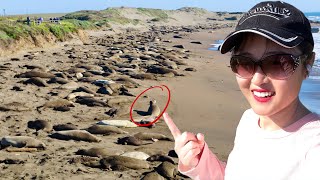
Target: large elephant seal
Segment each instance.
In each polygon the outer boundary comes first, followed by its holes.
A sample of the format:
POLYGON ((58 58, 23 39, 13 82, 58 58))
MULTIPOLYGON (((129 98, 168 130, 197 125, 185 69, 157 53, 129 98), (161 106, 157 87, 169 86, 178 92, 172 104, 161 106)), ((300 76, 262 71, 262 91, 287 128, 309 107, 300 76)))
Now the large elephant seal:
POLYGON ((106 168, 110 168, 113 170, 122 169, 126 169, 126 168, 138 170, 141 169, 149 169, 150 167, 149 163, 146 161, 141 160, 133 158, 122 156, 110 156, 100 160, 100 163, 102 167, 106 168))
POLYGON ((124 131, 119 128, 114 126, 102 125, 93 125, 88 128, 84 130, 86 130, 92 134, 101 134, 105 135, 118 134, 126 134, 129 132, 124 131))
POLYGON ((32 137, 26 136, 6 136, 1 139, 1 148, 11 146, 21 148, 25 147, 30 148, 45 149, 46 147, 44 143, 39 140, 36 139, 32 137))
POLYGON ((59 131, 54 133, 48 136, 50 136, 50 137, 62 140, 74 140, 79 141, 96 142, 100 142, 101 140, 97 137, 90 133, 84 130, 67 130, 65 131, 59 131))

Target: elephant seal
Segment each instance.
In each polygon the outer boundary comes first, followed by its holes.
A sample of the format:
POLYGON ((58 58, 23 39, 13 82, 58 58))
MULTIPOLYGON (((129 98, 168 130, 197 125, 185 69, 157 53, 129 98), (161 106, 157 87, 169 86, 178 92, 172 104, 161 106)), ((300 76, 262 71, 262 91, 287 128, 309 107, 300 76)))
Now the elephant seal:
POLYGON ((141 180, 165 180, 165 178, 156 172, 150 172, 146 174, 141 180))
POLYGON ((17 75, 13 76, 16 78, 30 78, 34 77, 47 78, 52 78, 56 76, 54 74, 38 71, 33 70, 28 72, 27 72, 17 75))
POLYGON ((66 123, 68 124, 62 124, 54 125, 53 128, 55 131, 71 130, 77 130, 78 128, 77 126, 71 123, 66 123))
POLYGON ((124 131, 119 128, 114 126, 100 125, 93 125, 88 128, 84 130, 86 130, 92 134, 101 134, 105 135, 118 134, 126 134, 129 132, 124 131))
POLYGON ((78 88, 79 87, 78 83, 74 82, 75 81, 71 81, 65 84, 63 84, 58 87, 58 89, 69 90, 74 90, 78 88))
POLYGON ((133 152, 126 152, 120 155, 120 156, 124 156, 133 158, 143 160, 147 160, 150 156, 147 154, 143 152, 135 151, 131 151, 133 152))
POLYGON ((125 128, 139 127, 136 124, 131 121, 127 120, 102 120, 97 123, 98 124, 103 125, 107 125, 119 127, 127 127, 125 128))
POLYGON ((31 148, 44 149, 46 148, 45 144, 39 140, 36 139, 28 136, 6 136, 1 139, 1 148, 11 146, 20 148, 25 147, 31 148))
POLYGON ((166 161, 162 163, 156 168, 156 170, 158 173, 166 178, 171 179, 175 178, 178 173, 177 167, 173 164, 169 162, 166 161))
POLYGON ((41 87, 47 87, 49 86, 46 81, 45 81, 39 77, 32 77, 22 83, 27 84, 31 84, 41 87))
POLYGON ((43 120, 33 120, 35 121, 30 121, 27 123, 28 127, 28 128, 35 129, 38 131, 38 130, 42 130, 46 132, 51 132, 53 128, 52 124, 47 121, 43 120))
POLYGON ((150 167, 149 163, 146 161, 141 160, 133 158, 122 156, 110 156, 100 160, 100 163, 102 167, 107 168, 111 168, 112 170, 123 169, 127 169, 127 168, 136 170, 145 169, 149 169, 150 167))
POLYGON ((95 96, 99 96, 97 93, 87 87, 83 86, 80 86, 79 88, 74 91, 81 92, 85 92, 91 94, 93 94, 95 96))
POLYGON ((63 107, 74 107, 74 104, 71 102, 65 99, 58 99, 56 100, 55 100, 47 102, 42 106, 38 107, 39 109, 40 107, 47 108, 63 107))
POLYGON ((73 92, 75 93, 70 93, 66 98, 66 99, 71 100, 72 100, 78 97, 95 97, 93 96, 95 95, 84 92, 73 92))
POLYGON ((131 101, 132 100, 127 97, 116 97, 118 98, 114 98, 108 99, 107 103, 109 107, 112 107, 116 105, 119 105, 131 102, 131 101))
POLYGON ((153 101, 150 101, 148 110, 147 112, 150 116, 157 117, 160 115, 161 111, 159 107, 156 103, 156 100, 151 100, 153 101))
POLYGON ((142 73, 138 74, 131 74, 130 77, 137 79, 141 79, 142 80, 146 79, 151 80, 156 80, 156 78, 154 74, 148 73, 142 73))
POLYGON ((139 139, 133 136, 126 136, 128 137, 118 138, 117 143, 119 144, 126 145, 130 145, 139 146, 143 144, 143 142, 139 139))
POLYGON ((74 140, 79 141, 96 142, 100 142, 101 140, 97 137, 90 133, 84 130, 66 130, 64 131, 59 131, 54 133, 48 136, 50 136, 50 137, 62 140, 74 140))
POLYGON ((55 110, 62 111, 67 111, 64 109, 70 110, 70 107, 74 107, 74 104, 71 102, 65 99, 58 99, 56 100, 50 101, 45 103, 44 105, 37 107, 37 110, 40 114, 42 109, 51 108, 55 110))
POLYGON ((81 149, 76 152, 77 155, 82 155, 94 157, 98 157, 101 158, 113 155, 118 155, 123 153, 123 151, 119 150, 112 150, 111 148, 107 150, 106 148, 99 148, 93 147, 95 148, 85 149, 81 149))
POLYGON ((107 103, 101 100, 95 99, 92 97, 77 97, 76 102, 80 104, 86 105, 91 107, 96 106, 103 107, 107 107, 108 105, 107 103))
POLYGON ((58 77, 55 77, 51 78, 48 82, 48 83, 52 83, 65 84, 69 83, 70 81, 64 78, 58 77))
POLYGON ((176 152, 174 151, 176 150, 171 150, 168 152, 168 156, 176 158, 178 158, 178 156, 176 152))
POLYGON ((158 133, 150 133, 140 132, 133 135, 133 136, 139 139, 144 140, 162 140, 173 141, 173 139, 166 136, 162 134, 158 133))
POLYGON ((138 147, 133 150, 138 151, 144 152, 149 155, 151 156, 157 154, 161 155, 165 155, 166 153, 166 151, 162 149, 156 148, 148 147, 140 146, 142 147, 138 147))
POLYGON ((167 161, 173 164, 175 164, 174 159, 169 156, 161 154, 155 154, 153 155, 146 159, 146 160, 151 162, 156 161, 160 161, 162 162, 167 161))
POLYGON ((165 74, 172 73, 176 76, 179 76, 179 74, 174 70, 159 66, 155 65, 152 65, 154 66, 150 66, 147 70, 147 73, 161 74, 165 74))

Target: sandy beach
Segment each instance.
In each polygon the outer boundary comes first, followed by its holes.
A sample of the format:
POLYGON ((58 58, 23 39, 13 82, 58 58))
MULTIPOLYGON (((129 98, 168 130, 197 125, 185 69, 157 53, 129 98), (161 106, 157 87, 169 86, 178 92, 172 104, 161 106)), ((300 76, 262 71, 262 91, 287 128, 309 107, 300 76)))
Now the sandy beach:
MULTIPOLYGON (((130 41, 120 39, 131 34, 128 34, 109 39, 108 32, 87 32, 89 39, 84 43, 76 39, 72 41, 47 48, 27 50, 5 57, 1 57, 1 101, 0 124, 2 128, 0 137, 11 136, 28 136, 41 141, 46 145, 45 151, 38 149, 34 152, 8 152, 5 146, 0 152, 0 159, 1 179, 129 179, 141 179, 149 172, 157 171, 160 161, 148 162, 149 167, 136 170, 128 169, 119 171, 106 168, 89 166, 87 162, 98 162, 102 158, 75 154, 80 149, 88 149, 93 147, 105 149, 111 154, 118 155, 124 152, 149 150, 155 153, 162 152, 165 156, 174 146, 174 142, 161 140, 149 141, 139 146, 117 144, 117 139, 140 132, 151 133, 160 133, 168 137, 172 137, 162 118, 156 123, 154 128, 139 127, 131 128, 118 128, 128 132, 128 134, 96 135, 100 142, 89 142, 73 140, 66 141, 50 137, 56 130, 32 129, 27 123, 36 120, 44 120, 52 126, 60 124, 72 123, 79 129, 84 129, 102 120, 111 119, 129 119, 129 108, 135 97, 121 95, 99 94, 94 98, 104 101, 97 105, 88 105, 80 103, 81 98, 70 100, 72 104, 69 108, 65 106, 52 108, 42 108, 48 102, 59 99, 64 99, 77 88, 85 86, 97 92, 100 87, 93 84, 97 80, 106 79, 116 81, 116 83, 126 83, 126 92, 135 96, 151 86, 167 85, 171 91, 171 100, 167 111, 181 131, 200 132, 205 135, 205 139, 212 151, 216 153, 221 160, 226 161, 229 153, 232 149, 235 129, 242 114, 249 106, 239 90, 233 74, 228 66, 229 62, 229 55, 222 55, 217 51, 207 50, 215 40, 223 39, 233 28, 222 28, 213 30, 200 30, 193 32, 170 32, 157 36, 160 40, 150 41, 148 49, 149 57, 153 54, 171 54, 186 65, 176 65, 175 72, 162 74, 152 73, 157 80, 129 78, 135 82, 116 80, 124 75, 132 75, 138 67, 127 66, 124 60, 129 57, 117 54, 121 49, 123 55, 133 53, 127 47, 114 43, 130 41), (32 71, 32 69, 53 74, 63 73, 69 81, 76 82, 66 87, 58 83, 50 83, 39 85, 39 81, 20 75, 26 72, 32 71), (120 106, 117 112, 123 114, 112 117, 108 113, 110 109, 109 100, 118 97, 125 97, 129 100, 120 106), (98 74, 109 65, 117 66, 117 72, 115 76, 98 74), (113 48, 115 55, 111 57, 106 55, 106 49, 110 49, 109 41, 119 48, 113 48), (197 71, 185 71, 186 68, 193 68, 197 71), (184 48, 175 48, 174 45, 182 45, 184 48), (113 63, 107 64, 108 59, 112 59, 113 63), (78 77, 78 73, 82 73, 83 77, 78 77), (152 46, 159 48, 153 51, 152 46), (182 38, 173 38, 178 35, 182 38)), ((135 109, 143 111, 147 110, 150 99, 156 99, 159 107, 163 109, 167 100, 166 94, 158 90, 152 90, 144 97, 139 100, 135 109)), ((141 71, 150 70, 144 63, 153 61, 142 61, 132 57, 141 71)), ((175 171, 174 170, 174 179, 188 179, 175 171)), ((178 160, 176 157, 172 157, 176 168, 178 160)), ((141 45, 137 45, 135 51, 140 48, 145 48, 141 45)), ((140 33, 131 35, 138 38, 140 33)), ((47 82, 51 78, 42 78, 47 82)))

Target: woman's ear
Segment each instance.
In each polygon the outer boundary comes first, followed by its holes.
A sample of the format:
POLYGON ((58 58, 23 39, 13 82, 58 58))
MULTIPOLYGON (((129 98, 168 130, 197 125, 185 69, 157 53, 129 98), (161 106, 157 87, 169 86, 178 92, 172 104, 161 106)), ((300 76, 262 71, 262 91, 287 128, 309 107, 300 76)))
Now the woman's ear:
POLYGON ((308 59, 307 58, 306 65, 306 74, 305 78, 307 78, 311 72, 312 71, 312 67, 315 59, 315 52, 312 52, 308 59))

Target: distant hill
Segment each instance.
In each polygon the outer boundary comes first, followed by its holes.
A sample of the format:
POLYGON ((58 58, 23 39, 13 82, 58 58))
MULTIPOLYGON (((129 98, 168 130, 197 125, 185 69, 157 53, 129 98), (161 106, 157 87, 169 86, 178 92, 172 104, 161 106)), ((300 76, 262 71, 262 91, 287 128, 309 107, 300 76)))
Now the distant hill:
POLYGON ((221 22, 226 20, 233 21, 238 19, 241 15, 241 13, 215 12, 211 12, 201 8, 189 7, 185 7, 175 10, 166 10, 146 8, 115 7, 99 11, 88 10, 78 11, 71 13, 62 16, 63 19, 72 19, 85 20, 92 21, 99 26, 108 26, 116 24, 121 25, 129 24, 134 25, 192 25, 208 23, 216 21, 217 22, 221 22))

